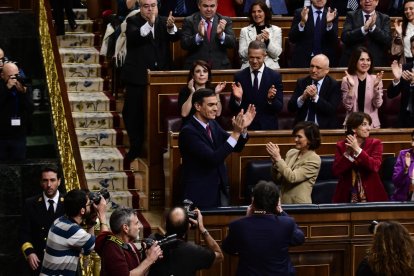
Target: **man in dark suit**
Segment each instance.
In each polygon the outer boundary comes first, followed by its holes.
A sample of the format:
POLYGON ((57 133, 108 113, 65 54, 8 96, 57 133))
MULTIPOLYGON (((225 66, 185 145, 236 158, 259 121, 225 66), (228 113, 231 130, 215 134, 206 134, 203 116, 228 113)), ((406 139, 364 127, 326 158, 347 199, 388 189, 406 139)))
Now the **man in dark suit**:
POLYGON ((323 53, 328 56, 332 63, 335 64, 336 60, 335 54, 338 41, 338 20, 336 11, 325 7, 326 0, 311 0, 312 3, 310 7, 305 7, 296 10, 295 14, 289 34, 289 42, 294 44, 291 60, 291 67, 300 68, 306 68, 309 64, 312 56, 323 53))
POLYGON ((294 92, 288 103, 288 110, 293 113, 296 113, 295 124, 302 121, 312 121, 319 125, 320 129, 334 129, 339 127, 336 116, 337 107, 341 100, 340 84, 334 79, 327 75, 329 72, 329 60, 324 54, 319 54, 312 58, 310 65, 310 75, 304 78, 298 79, 294 92))
POLYGON ((49 229, 54 220, 64 214, 63 201, 63 196, 59 193, 58 189, 61 180, 59 176, 57 166, 49 165, 42 168, 41 171, 40 186, 43 191, 42 194, 26 199, 24 206, 20 235, 21 241, 21 249, 27 261, 33 275, 39 275, 46 245, 46 240, 49 229))
POLYGON ((158 16, 157 0, 140 0, 140 12, 135 15, 128 18, 127 23, 126 35, 127 41, 127 52, 124 65, 122 66, 121 78, 125 85, 126 91, 122 113, 129 139, 130 145, 130 149, 126 157, 126 164, 141 155, 144 138, 145 118, 145 97, 147 81, 147 70, 166 70, 170 69, 171 60, 170 53, 170 42, 175 41, 179 39, 179 34, 177 28, 174 23, 174 17, 170 16, 167 18, 158 16))
POLYGON ((249 45, 248 49, 249 67, 242 70, 235 75, 233 87, 233 92, 230 99, 229 106, 232 111, 237 113, 242 109, 246 110, 250 104, 255 105, 257 114, 249 129, 254 130, 273 130, 278 129, 277 113, 281 111, 283 106, 283 89, 281 75, 277 72, 270 69, 263 63, 266 56, 266 46, 264 42, 253 40, 249 45))
POLYGON ((288 250, 289 246, 293 246, 303 244, 305 240, 304 234, 295 223, 294 219, 288 216, 282 209, 280 202, 280 195, 279 190, 275 184, 271 182, 261 181, 254 187, 252 197, 252 202, 248 209, 245 217, 230 223, 228 235, 224 240, 222 244, 223 250, 230 254, 238 254, 239 258, 237 271, 236 275, 295 275, 295 270, 290 260, 288 250))
POLYGON ((379 0, 366 1, 362 0, 360 1, 361 9, 348 13, 344 24, 341 39, 343 43, 343 54, 340 63, 341 66, 346 66, 353 51, 357 48, 363 46, 368 48, 373 58, 373 66, 388 66, 389 64, 387 53, 391 46, 391 34, 390 19, 388 15, 379 12, 375 10, 379 0))
POLYGON ((196 114, 185 124, 179 135, 179 147, 182 159, 181 181, 184 187, 184 198, 190 199, 198 207, 214 207, 228 205, 227 185, 228 186, 227 173, 224 161, 233 151, 240 152, 247 141, 247 128, 255 117, 255 110, 254 106, 250 105, 245 114, 242 110, 232 119, 233 131, 230 135, 220 127, 215 120, 217 113, 217 98, 215 92, 210 89, 200 89, 193 93, 192 102, 196 114))
MULTIPOLYGON (((408 63, 403 65, 403 66, 396 61, 391 64, 392 71, 394 76, 394 80, 390 84, 387 90, 387 94, 388 98, 394 98, 401 94, 400 103, 399 123, 399 127, 410 128, 414 127, 414 65, 413 61, 408 63)), ((414 37, 411 37, 410 41, 412 54, 414 54, 414 37)))
POLYGON ((199 0, 198 6, 200 11, 184 19, 182 31, 181 47, 189 52, 185 60, 184 68, 189 69, 195 60, 203 60, 211 64, 212 69, 225 69, 232 68, 227 53, 227 49, 233 49, 236 44, 236 39, 232 27, 232 23, 231 19, 216 13, 217 7, 217 0, 199 0))
POLYGON ((164 16, 168 16, 172 10, 173 16, 179 17, 183 17, 188 16, 198 11, 197 0, 162 0, 161 2, 160 15, 164 16))

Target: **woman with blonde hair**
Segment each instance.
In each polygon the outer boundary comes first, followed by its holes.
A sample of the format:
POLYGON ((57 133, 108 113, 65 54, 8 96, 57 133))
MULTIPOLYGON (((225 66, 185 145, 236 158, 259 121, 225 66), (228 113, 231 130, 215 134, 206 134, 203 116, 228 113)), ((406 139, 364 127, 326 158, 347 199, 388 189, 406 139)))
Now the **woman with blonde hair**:
POLYGON ((414 243, 407 229, 397 221, 385 221, 378 223, 375 227, 372 246, 368 250, 367 255, 364 260, 360 263, 356 273, 357 276, 403 276, 414 275, 414 265, 413 261, 414 247, 414 243))

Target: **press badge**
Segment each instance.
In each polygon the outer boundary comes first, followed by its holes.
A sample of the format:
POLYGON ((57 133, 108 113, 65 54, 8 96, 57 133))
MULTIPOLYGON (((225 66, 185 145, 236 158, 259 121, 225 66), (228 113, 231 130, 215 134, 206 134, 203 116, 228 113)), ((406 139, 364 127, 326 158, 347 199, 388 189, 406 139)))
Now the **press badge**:
POLYGON ((11 126, 21 126, 21 119, 19 118, 11 118, 11 126))

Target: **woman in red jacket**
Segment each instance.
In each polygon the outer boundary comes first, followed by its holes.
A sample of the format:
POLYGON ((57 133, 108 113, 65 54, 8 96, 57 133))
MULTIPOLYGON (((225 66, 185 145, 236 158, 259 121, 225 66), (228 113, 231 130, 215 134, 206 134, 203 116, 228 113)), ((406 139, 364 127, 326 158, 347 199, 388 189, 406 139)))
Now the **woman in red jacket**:
POLYGON ((369 137, 372 121, 370 115, 362 112, 354 112, 349 115, 346 122, 347 135, 345 139, 337 143, 336 147, 335 160, 333 166, 333 172, 339 179, 333 199, 333 203, 388 201, 388 196, 385 190, 378 173, 382 162, 383 145, 379 139, 369 137))

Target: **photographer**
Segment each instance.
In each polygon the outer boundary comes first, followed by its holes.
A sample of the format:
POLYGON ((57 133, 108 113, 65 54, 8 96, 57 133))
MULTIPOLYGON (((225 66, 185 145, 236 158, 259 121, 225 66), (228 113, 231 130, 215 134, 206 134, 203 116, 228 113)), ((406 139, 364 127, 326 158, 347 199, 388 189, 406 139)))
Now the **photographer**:
POLYGON ((203 224, 203 218, 200 211, 197 209, 193 211, 196 215, 196 220, 189 217, 188 212, 182 207, 175 207, 168 212, 166 220, 166 227, 167 235, 177 234, 178 241, 174 244, 163 249, 164 258, 156 263, 151 267, 149 275, 158 276, 164 276, 176 275, 185 276, 196 275, 197 270, 210 268, 213 264, 223 261, 223 254, 218 244, 209 234, 209 233, 203 224), (187 233, 192 224, 193 225, 197 226, 202 235, 207 246, 207 248, 187 241, 187 233))
POLYGON ((162 250, 156 243, 145 251, 146 258, 143 260, 141 252, 137 248, 134 243, 138 238, 140 226, 142 226, 138 219, 136 212, 130 208, 118 208, 111 214, 110 221, 110 225, 112 232, 104 232, 97 237, 95 250, 101 258, 101 275, 110 276, 145 275, 148 271, 151 265, 156 262, 159 258, 162 258, 162 250))
POLYGON ((91 221, 97 217, 100 222, 100 231, 108 231, 108 227, 106 221, 106 209, 107 201, 101 196, 98 204, 90 199, 85 191, 75 189, 68 192, 64 198, 64 205, 65 215, 55 220, 50 229, 48 234, 45 253, 40 276, 51 275, 60 275, 73 276, 77 275, 77 271, 80 253, 87 256, 94 248, 95 242, 94 229, 93 225, 87 225, 88 233, 80 226, 87 217, 91 221))
POLYGON ((239 254, 239 261, 236 275, 295 275, 295 270, 290 260, 288 251, 289 247, 302 244, 305 240, 303 232, 297 226, 294 220, 283 211, 280 202, 280 195, 277 186, 271 182, 261 181, 253 188, 252 203, 247 210, 246 217, 236 220, 229 225, 229 232, 222 245, 224 251, 230 254, 239 254))
POLYGON ((19 70, 16 64, 8 62, 4 64, 0 82, 0 129, 2 130, 0 134, 0 161, 18 161, 26 159, 26 137, 30 128, 30 121, 34 108, 30 89, 26 87, 19 81, 20 79, 19 70))

